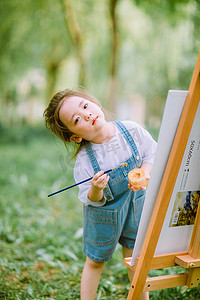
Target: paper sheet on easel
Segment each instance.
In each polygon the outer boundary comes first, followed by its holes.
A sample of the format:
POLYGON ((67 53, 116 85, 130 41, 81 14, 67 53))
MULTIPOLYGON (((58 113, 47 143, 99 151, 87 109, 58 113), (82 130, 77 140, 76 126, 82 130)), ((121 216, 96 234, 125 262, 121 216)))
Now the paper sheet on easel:
MULTIPOLYGON (((188 141, 174 188, 164 222, 156 249, 155 254, 162 254, 188 250, 192 233, 195 216, 195 209, 199 199, 200 193, 200 105, 199 105, 190 135, 188 141)), ((187 95, 188 91, 169 91, 161 125, 158 140, 157 152, 152 170, 151 177, 148 187, 145 204, 144 205, 135 245, 133 252, 131 264, 135 263, 136 257, 139 257, 148 227, 155 203, 169 155, 183 108, 187 95)))

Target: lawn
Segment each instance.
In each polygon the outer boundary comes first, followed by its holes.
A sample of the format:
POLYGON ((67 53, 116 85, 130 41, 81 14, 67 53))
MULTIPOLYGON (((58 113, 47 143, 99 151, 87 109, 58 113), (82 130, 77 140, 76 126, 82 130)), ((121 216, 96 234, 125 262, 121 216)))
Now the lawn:
MULTIPOLYGON (((80 282, 82 269, 84 265, 85 257, 82 252, 82 206, 77 197, 78 191, 77 187, 51 197, 46 196, 51 193, 74 183, 73 178, 73 162, 69 160, 70 155, 60 141, 49 134, 43 127, 24 127, 6 128, 0 127, 0 223, 0 299, 55 299, 59 300, 70 299, 80 299, 80 282)), ((111 261, 107 263, 100 282, 97 299, 126 299, 129 289, 129 284, 126 274, 126 267, 124 266, 120 246, 118 246, 111 261)), ((178 288, 150 293, 150 299, 200 299, 200 289, 196 288, 189 290, 178 288)), ((163 270, 158 270, 156 274, 164 274, 163 270)), ((171 269, 164 271, 171 274, 171 269)), ((155 274, 154 270, 151 275, 155 274)))

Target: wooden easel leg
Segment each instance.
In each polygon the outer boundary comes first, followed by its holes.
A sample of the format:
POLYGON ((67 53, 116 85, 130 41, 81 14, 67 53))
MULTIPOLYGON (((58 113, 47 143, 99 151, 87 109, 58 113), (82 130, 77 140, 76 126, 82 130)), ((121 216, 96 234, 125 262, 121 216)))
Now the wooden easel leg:
MULTIPOLYGON (((196 65, 193 75, 188 94, 178 126, 171 151, 161 184, 157 197, 156 202, 141 252, 139 260, 135 269, 135 273, 131 285, 127 300, 139 300, 143 291, 150 267, 160 234, 173 190, 187 143, 196 113, 199 104, 200 86, 200 53, 196 65)), ((200 258, 200 238, 199 223, 196 222, 194 235, 193 235, 189 254, 194 258, 200 258)), ((199 279, 199 267, 190 270, 187 282, 189 286, 196 286, 199 279)), ((199 214, 196 217, 197 220, 199 218, 199 214)))
POLYGON ((188 288, 198 287, 198 286, 200 282, 200 268, 193 268, 195 269, 191 269, 189 272, 187 282, 186 284, 188 288))

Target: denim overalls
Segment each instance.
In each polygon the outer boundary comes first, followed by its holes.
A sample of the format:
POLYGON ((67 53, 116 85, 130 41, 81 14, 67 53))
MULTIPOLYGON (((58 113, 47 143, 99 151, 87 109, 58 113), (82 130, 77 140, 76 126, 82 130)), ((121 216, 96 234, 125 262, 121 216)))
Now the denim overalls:
MULTIPOLYGON (((119 129, 127 141, 132 150, 132 155, 127 161, 126 159, 127 166, 120 166, 112 170, 109 174, 110 178, 108 183, 104 190, 104 196, 107 200, 105 205, 100 207, 95 207, 90 205, 84 206, 83 242, 83 252, 91 259, 98 262, 104 262, 110 260, 118 242, 123 246, 127 248, 133 249, 140 219, 145 197, 145 192, 141 190, 134 192, 128 188, 128 174, 130 170, 140 167, 142 162, 138 150, 132 137, 124 125, 119 120, 114 122, 119 129)), ((100 168, 93 151, 90 143, 86 143, 86 150, 95 173, 100 172, 100 168)))

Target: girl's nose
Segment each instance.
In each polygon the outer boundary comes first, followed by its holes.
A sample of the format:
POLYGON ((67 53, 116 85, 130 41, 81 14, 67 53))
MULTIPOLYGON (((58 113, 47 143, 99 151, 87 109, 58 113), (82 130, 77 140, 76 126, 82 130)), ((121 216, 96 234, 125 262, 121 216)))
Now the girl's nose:
POLYGON ((92 114, 90 112, 90 114, 85 116, 86 120, 90 120, 92 114))

